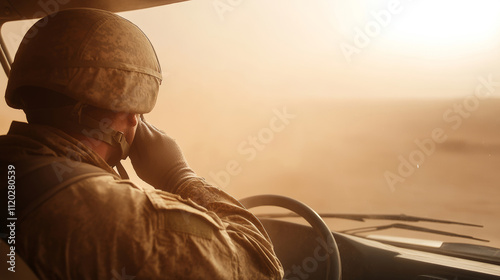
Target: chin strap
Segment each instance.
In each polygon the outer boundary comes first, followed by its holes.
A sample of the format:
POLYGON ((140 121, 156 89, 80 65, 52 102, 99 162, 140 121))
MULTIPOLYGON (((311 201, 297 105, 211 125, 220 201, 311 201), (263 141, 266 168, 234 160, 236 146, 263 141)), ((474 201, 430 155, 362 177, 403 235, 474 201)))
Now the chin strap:
POLYGON ((50 109, 30 109, 30 113, 28 119, 29 122, 38 123, 50 123, 62 128, 67 129, 104 142, 119 149, 120 153, 107 161, 109 165, 117 167, 118 172, 122 178, 126 179, 130 178, 119 161, 128 157, 130 146, 126 140, 125 135, 121 132, 105 126, 95 119, 84 113, 83 112, 83 108, 87 105, 80 102, 73 106, 72 106, 70 119, 62 119, 50 109), (85 129, 89 129, 98 131, 98 133, 92 133, 92 131, 85 133, 85 129))
POLYGON ((93 129, 97 129, 100 133, 99 134, 93 133, 87 136, 107 143, 114 147, 117 147, 120 151, 119 157, 114 157, 109 160, 110 165, 115 166, 120 170, 126 171, 120 163, 120 159, 126 159, 129 153, 130 147, 129 143, 126 140, 125 135, 121 132, 113 129, 109 127, 103 129, 101 123, 93 118, 83 113, 83 108, 87 105, 80 102, 74 106, 72 111, 72 115, 77 118, 78 124, 85 127, 93 129), (121 168, 118 168, 119 164, 121 168))

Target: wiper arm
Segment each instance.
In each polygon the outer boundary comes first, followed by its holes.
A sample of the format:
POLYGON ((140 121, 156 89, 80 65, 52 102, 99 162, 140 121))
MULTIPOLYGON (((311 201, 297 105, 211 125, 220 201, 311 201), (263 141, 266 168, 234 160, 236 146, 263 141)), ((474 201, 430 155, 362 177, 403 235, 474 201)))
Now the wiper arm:
POLYGON ((472 236, 464 235, 451 232, 437 230, 405 224, 395 223, 393 224, 378 226, 368 227, 364 227, 352 229, 341 231, 340 232, 348 234, 356 235, 360 233, 370 232, 393 228, 404 229, 423 232, 436 234, 454 237, 464 238, 469 239, 486 242, 490 242, 488 240, 476 238, 472 236))
MULTIPOLYGON (((414 216, 408 216, 403 214, 395 215, 373 214, 346 214, 324 213, 318 213, 323 218, 335 218, 359 221, 374 220, 390 220, 410 222, 428 222, 445 224, 449 224, 478 227, 484 227, 481 225, 473 224, 453 221, 427 218, 414 216)), ((364 227, 347 230, 341 232, 355 235, 361 233, 382 230, 392 228, 397 228, 436 234, 469 239, 476 240, 485 242, 489 242, 489 240, 480 239, 472 236, 458 234, 451 232, 430 229, 421 227, 398 223, 380 226, 364 227)), ((290 213, 276 214, 264 214, 256 215, 260 218, 279 218, 300 217, 296 214, 291 212, 290 213)))
MULTIPOLYGON (((323 218, 335 218, 352 220, 359 221, 364 221, 368 219, 377 220, 393 220, 397 221, 420 222, 428 222, 459 225, 479 227, 484 227, 481 225, 474 224, 452 221, 427 218, 414 216, 408 216, 403 214, 395 215, 373 214, 346 214, 324 213, 318 213, 323 218)), ((299 217, 296 213, 285 213, 283 214, 261 214, 257 216, 260 218, 280 218, 295 217, 299 217)))

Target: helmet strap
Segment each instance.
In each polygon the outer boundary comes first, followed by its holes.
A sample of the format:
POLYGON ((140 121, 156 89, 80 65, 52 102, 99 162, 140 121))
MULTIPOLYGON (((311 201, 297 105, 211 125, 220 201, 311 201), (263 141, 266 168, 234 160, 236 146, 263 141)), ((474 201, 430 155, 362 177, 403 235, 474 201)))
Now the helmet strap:
MULTIPOLYGON (((86 105, 82 103, 77 103, 76 105, 64 108, 71 110, 71 118, 62 119, 58 113, 55 113, 54 108, 31 108, 27 113, 28 122, 40 124, 49 124, 60 129, 69 130, 95 139, 107 143, 113 147, 119 148, 120 154, 108 160, 108 164, 111 166, 116 166, 118 172, 122 178, 127 179, 129 178, 123 166, 121 165, 120 160, 128 157, 130 146, 126 140, 123 132, 117 131, 108 127, 104 128, 101 123, 83 112, 83 109, 86 105), (94 133, 91 131, 87 131, 87 129, 98 130, 99 133, 94 133), (76 121, 78 125, 74 125, 76 121)), ((58 108, 63 110, 63 107, 58 108)))
POLYGON ((117 165, 121 159, 125 159, 128 157, 130 146, 126 139, 125 135, 121 132, 108 127, 104 131, 100 122, 93 118, 83 112, 83 110, 87 105, 79 101, 74 107, 72 111, 72 115, 76 117, 79 125, 89 128, 99 130, 100 133, 90 133, 86 136, 105 142, 114 147, 118 148, 120 152, 120 156, 110 159, 111 165, 117 165))

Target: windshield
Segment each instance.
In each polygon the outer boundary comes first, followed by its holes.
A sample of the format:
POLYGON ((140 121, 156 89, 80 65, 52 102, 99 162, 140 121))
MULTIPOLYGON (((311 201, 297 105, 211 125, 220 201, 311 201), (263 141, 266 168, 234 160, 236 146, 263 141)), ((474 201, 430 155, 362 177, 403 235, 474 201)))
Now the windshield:
MULTIPOLYGON (((500 122, 500 3, 496 1, 346 1, 264 1, 240 1, 213 0, 209 1, 192 1, 120 14, 139 26, 152 41, 161 63, 164 77, 156 107, 146 119, 179 141, 189 163, 198 174, 238 198, 267 193, 286 195, 301 200, 319 212, 361 214, 401 214, 484 225, 480 227, 419 222, 415 225, 487 239, 490 243, 398 229, 390 229, 376 234, 383 234, 477 244, 500 247, 500 187, 500 144, 499 140, 500 122)), ((13 51, 29 24, 14 22, 4 26, 2 34, 13 51)), ((0 132, 6 133, 12 119, 24 120, 23 113, 9 108, 1 99, 0 132)), ((334 219, 327 221, 333 230, 388 224, 380 220, 357 222, 334 219)), ((6 78, 2 76, 2 88, 6 86, 6 78)), ((125 168, 133 174, 129 163, 125 168)), ((131 180, 139 181, 134 173, 131 180)))

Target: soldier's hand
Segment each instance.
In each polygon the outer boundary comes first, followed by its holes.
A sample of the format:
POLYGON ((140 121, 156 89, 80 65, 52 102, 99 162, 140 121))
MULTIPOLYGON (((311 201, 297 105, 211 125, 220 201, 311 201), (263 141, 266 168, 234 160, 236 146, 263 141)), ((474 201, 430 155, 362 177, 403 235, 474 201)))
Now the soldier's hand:
POLYGON ((138 176, 144 181, 157 188, 170 192, 174 192, 183 181, 190 177, 196 176, 187 163, 178 144, 170 137, 160 130, 145 121, 142 115, 137 128, 136 134, 130 149, 130 158, 133 166, 138 176))

